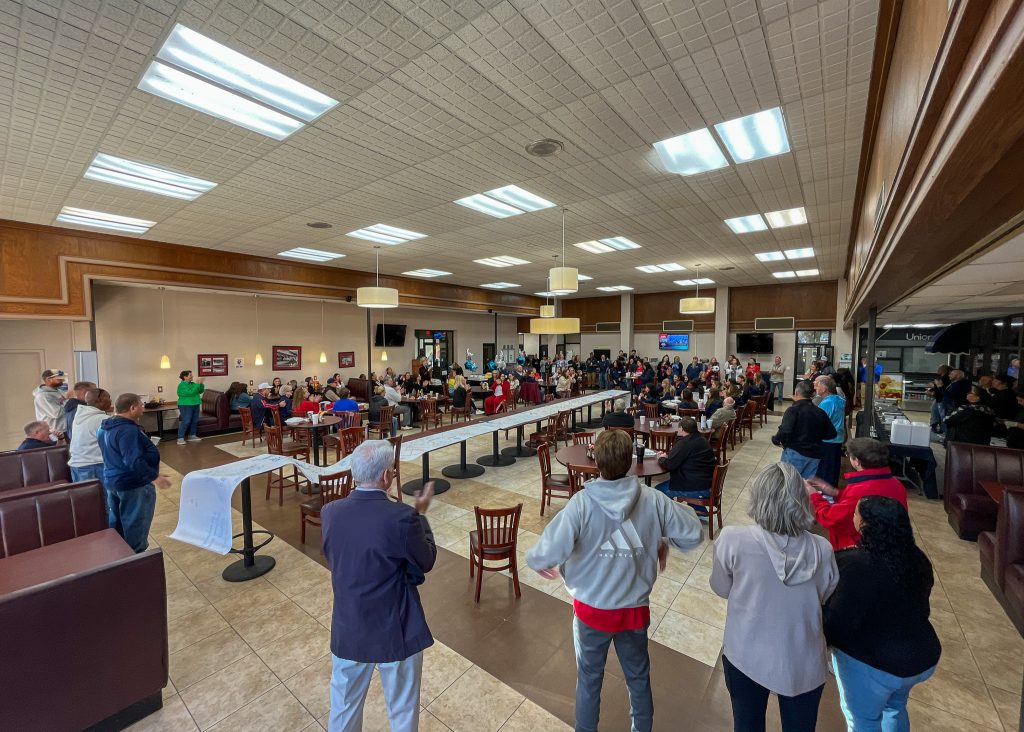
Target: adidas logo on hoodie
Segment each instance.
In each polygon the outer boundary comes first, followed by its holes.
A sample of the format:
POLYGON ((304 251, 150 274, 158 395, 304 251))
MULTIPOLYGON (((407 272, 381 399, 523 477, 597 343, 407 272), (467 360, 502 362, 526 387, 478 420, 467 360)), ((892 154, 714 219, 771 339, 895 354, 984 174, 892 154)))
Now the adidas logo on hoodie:
POLYGON ((601 544, 600 556, 615 557, 619 556, 632 557, 638 552, 644 551, 643 543, 631 519, 627 518, 620 527, 614 530, 609 538, 601 544))

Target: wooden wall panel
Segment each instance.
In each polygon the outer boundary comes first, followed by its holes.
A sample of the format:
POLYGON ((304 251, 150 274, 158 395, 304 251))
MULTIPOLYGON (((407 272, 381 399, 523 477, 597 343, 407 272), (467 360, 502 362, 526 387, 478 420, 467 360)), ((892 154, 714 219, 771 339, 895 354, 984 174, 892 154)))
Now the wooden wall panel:
POLYGON ((752 331, 756 317, 795 317, 798 329, 834 329, 836 324, 838 285, 836 280, 729 288, 729 330, 734 331, 752 331))
MULTIPOLYGON (((635 331, 661 331, 663 320, 689 319, 692 317, 679 314, 679 301, 682 297, 693 296, 694 290, 681 290, 667 292, 638 294, 633 298, 633 323, 635 331)), ((715 327, 715 315, 713 313, 693 316, 695 331, 704 332, 713 332, 715 327)), ((700 297, 717 297, 715 289, 701 289, 700 297)))
MULTIPOLYGON (((111 235, 0 220, 0 317, 91 319, 89 281, 102 280, 155 283, 237 291, 274 293, 322 299, 344 299, 355 296, 357 287, 373 284, 373 273, 238 254, 111 235)), ((399 288, 401 304, 445 309, 537 315, 541 298, 400 277, 381 276, 381 285, 399 288)))
POLYGON ((579 317, 581 322, 581 332, 596 332, 595 324, 599 322, 619 322, 621 318, 621 298, 616 295, 566 299, 561 301, 561 315, 565 317, 579 317))

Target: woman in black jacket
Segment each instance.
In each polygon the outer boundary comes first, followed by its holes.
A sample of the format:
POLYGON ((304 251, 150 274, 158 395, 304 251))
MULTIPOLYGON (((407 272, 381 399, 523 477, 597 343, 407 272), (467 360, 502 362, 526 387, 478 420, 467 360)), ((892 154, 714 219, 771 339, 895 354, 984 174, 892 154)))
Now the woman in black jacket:
POLYGON ((880 495, 862 498, 854 512, 854 524, 861 536, 856 548, 835 554, 841 579, 824 608, 824 629, 827 642, 832 647, 832 660, 840 693, 840 702, 849 730, 910 730, 906 704, 912 687, 933 675, 941 653, 941 644, 929 620, 929 597, 934 581, 931 563, 915 543, 907 510, 897 501, 880 495))
POLYGON ((989 395, 984 389, 978 386, 972 386, 966 397, 967 403, 945 418, 946 438, 948 442, 959 442, 986 445, 990 444, 996 421, 996 415, 989 405, 989 395))

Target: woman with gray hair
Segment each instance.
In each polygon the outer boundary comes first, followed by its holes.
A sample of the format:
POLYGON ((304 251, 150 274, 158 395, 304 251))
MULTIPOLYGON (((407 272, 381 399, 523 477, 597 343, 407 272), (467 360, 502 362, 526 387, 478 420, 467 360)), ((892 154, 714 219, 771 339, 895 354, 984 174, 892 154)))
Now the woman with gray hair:
POLYGON ((801 474, 793 465, 779 462, 764 469, 751 483, 749 515, 755 524, 725 527, 715 542, 711 589, 728 601, 723 656, 726 683, 731 695, 735 731, 763 732, 769 694, 778 695, 783 732, 807 732, 815 729, 819 703, 827 674, 826 645, 823 632, 822 607, 838 583, 838 572, 830 542, 807 531, 815 520, 801 474))

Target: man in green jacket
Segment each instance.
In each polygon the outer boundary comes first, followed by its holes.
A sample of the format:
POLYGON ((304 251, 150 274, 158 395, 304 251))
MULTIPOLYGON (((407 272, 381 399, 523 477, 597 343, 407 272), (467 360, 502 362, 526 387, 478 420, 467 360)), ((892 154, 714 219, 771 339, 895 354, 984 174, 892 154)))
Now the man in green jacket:
POLYGON ((202 394, 205 389, 204 383, 194 381, 192 370, 181 371, 179 376, 180 380, 177 390, 177 402, 179 409, 179 421, 177 439, 177 445, 186 445, 186 436, 188 442, 201 441, 196 434, 202 394))

